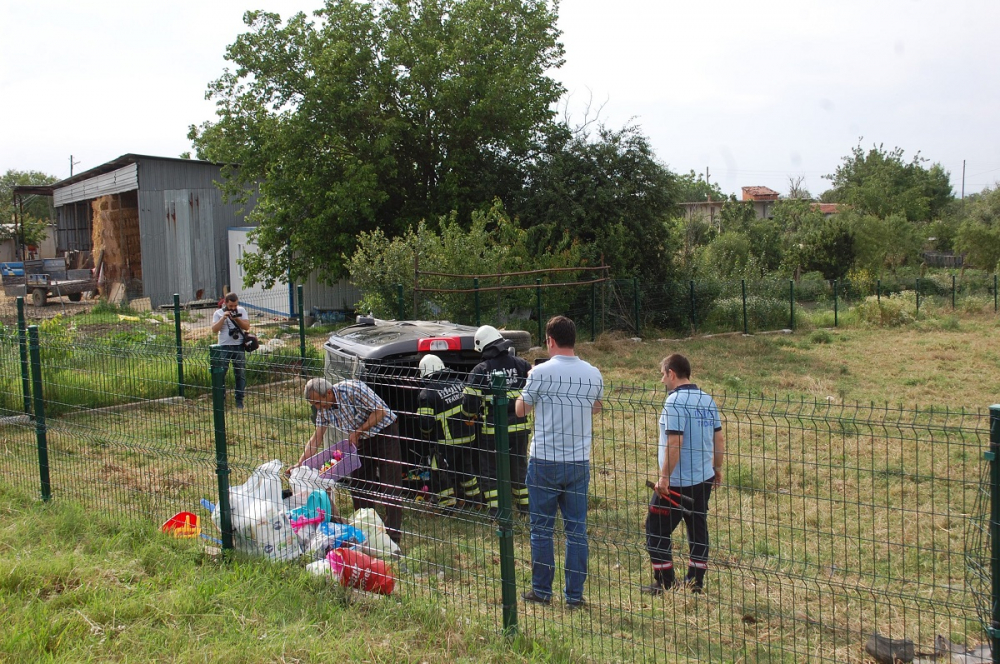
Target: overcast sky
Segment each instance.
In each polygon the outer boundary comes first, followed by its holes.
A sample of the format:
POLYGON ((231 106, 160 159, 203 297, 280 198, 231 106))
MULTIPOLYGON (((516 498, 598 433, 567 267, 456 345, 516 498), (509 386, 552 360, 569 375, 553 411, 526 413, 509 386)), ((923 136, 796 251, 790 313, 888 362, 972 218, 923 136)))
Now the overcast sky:
MULTIPOLYGON (((552 74, 567 87, 571 119, 579 122, 588 103, 611 128, 635 121, 648 136, 659 159, 676 172, 704 171, 729 194, 746 185, 765 185, 787 194, 789 177, 802 176, 814 196, 829 187, 821 175, 830 174, 857 143, 902 147, 908 158, 917 152, 948 169, 957 196, 966 160, 965 192, 971 193, 1000 181, 1000 76, 1000 42, 994 34, 1000 19, 998 0, 761 0, 757 1, 562 0, 559 25, 566 50, 566 66, 552 74)), ((321 0, 175 0, 171 2, 104 0, 0 0, 0 169, 37 170, 68 178, 72 154, 77 173, 129 152, 173 157, 189 149, 187 125, 213 119, 213 104, 203 99, 207 84, 222 73, 224 49, 244 27, 240 19, 245 9, 262 8, 285 15, 319 8, 321 0)))

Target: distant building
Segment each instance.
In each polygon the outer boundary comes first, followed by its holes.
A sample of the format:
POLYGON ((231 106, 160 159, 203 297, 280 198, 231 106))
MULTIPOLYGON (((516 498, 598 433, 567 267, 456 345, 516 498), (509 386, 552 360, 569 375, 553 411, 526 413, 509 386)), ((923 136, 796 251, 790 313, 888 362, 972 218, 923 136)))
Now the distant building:
MULTIPOLYGON (((71 251, 92 252, 94 261, 100 259, 104 283, 120 285, 128 299, 148 297, 153 307, 172 303, 175 292, 182 302, 219 299, 227 287, 234 288, 243 276, 231 274, 231 230, 247 231, 246 216, 257 202, 253 194, 246 203, 226 202, 216 183, 223 180, 223 164, 197 160, 140 155, 130 153, 44 188, 39 193, 52 196, 56 222, 56 252, 61 255, 71 251)), ((306 284, 304 296, 307 311, 310 307, 342 308, 346 296, 354 304, 359 296, 353 289, 346 293, 343 284, 327 288, 312 277, 306 284)), ((283 304, 268 309, 287 314, 294 310, 290 284, 276 286, 273 299, 283 304)))
MULTIPOLYGON (((764 186, 745 186, 741 188, 742 195, 741 202, 747 202, 751 203, 758 219, 769 218, 773 217, 773 207, 781 198, 779 192, 764 186)), ((712 224, 716 224, 716 219, 727 199, 679 203, 684 212, 684 217, 689 220, 698 217, 706 219, 712 224)), ((838 213, 838 203, 812 203, 812 209, 818 209, 826 218, 838 213)))

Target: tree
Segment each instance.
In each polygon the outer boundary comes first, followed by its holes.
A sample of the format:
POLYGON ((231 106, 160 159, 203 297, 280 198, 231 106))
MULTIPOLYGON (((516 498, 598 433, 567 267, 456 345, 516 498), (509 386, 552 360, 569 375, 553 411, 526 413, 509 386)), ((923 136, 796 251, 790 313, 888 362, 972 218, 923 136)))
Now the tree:
POLYGON ((862 215, 851 211, 843 215, 845 222, 851 227, 855 240, 856 266, 869 270, 872 274, 881 275, 886 267, 894 273, 898 267, 918 259, 922 245, 922 239, 915 225, 907 221, 903 214, 893 214, 883 219, 873 215, 862 215))
POLYGON ((965 254, 965 261, 973 266, 988 270, 996 270, 1000 261, 1000 188, 985 189, 968 204, 967 217, 960 225, 954 241, 955 248, 965 254))
POLYGON ((842 219, 841 214, 825 219, 817 225, 802 229, 791 242, 789 248, 790 254, 786 259, 786 263, 796 265, 804 271, 820 271, 826 279, 842 279, 854 265, 856 255, 854 235, 848 223, 842 219))
POLYGON ((703 202, 708 200, 719 201, 725 200, 726 196, 717 184, 708 182, 704 175, 691 170, 686 175, 676 175, 677 195, 678 202, 703 202))
POLYGON ((603 259, 619 277, 639 276, 648 281, 668 281, 672 276, 676 236, 670 232, 667 221, 676 211, 676 187, 673 174, 655 159, 646 137, 633 125, 614 131, 600 125, 593 140, 585 131, 572 132, 567 129, 550 135, 549 146, 542 157, 530 167, 524 197, 516 210, 536 251, 543 252, 562 243, 568 237, 583 244, 591 261, 603 259))
POLYGON ((27 196, 24 201, 23 215, 17 228, 13 227, 15 216, 13 197, 13 187, 20 185, 48 185, 57 182, 59 178, 37 171, 21 171, 10 169, 0 178, 0 225, 0 242, 16 238, 23 245, 37 245, 44 239, 48 231, 47 227, 50 219, 50 209, 47 197, 39 196, 27 196))
POLYGON ((812 196, 805 186, 805 176, 799 176, 793 177, 789 176, 789 190, 788 199, 812 200, 812 196))
MULTIPOLYGON (((727 200, 720 211, 720 223, 723 233, 713 241, 713 245, 729 235, 737 235, 745 239, 745 245, 753 261, 744 261, 744 265, 740 270, 747 276, 760 277, 777 268, 781 261, 781 235, 779 225, 772 219, 758 218, 751 202, 738 201, 733 195, 727 200)), ((733 276, 734 265, 719 265, 719 274, 726 277, 733 276)), ((735 246, 732 239, 726 239, 726 246, 735 246)))
POLYGON ((524 169, 554 117, 554 106, 564 89, 547 73, 563 64, 555 13, 544 0, 328 0, 313 21, 300 12, 283 24, 278 14, 255 11, 243 16, 249 30, 228 47, 226 57, 235 66, 209 85, 207 96, 217 104, 217 121, 191 128, 190 136, 199 157, 240 165, 226 169, 228 195, 245 199, 259 186, 257 205, 250 215, 259 252, 243 260, 248 280, 269 282, 289 275, 298 280, 318 268, 326 278, 339 277, 360 233, 380 229, 392 238, 424 219, 435 219, 457 210, 457 219, 470 220, 472 210, 489 205, 495 195, 509 201, 522 186, 524 169))
POLYGON ((937 218, 953 198, 949 175, 938 163, 927 169, 922 165, 927 161, 918 152, 910 162, 904 162, 902 148, 886 151, 881 144, 865 153, 859 144, 837 169, 835 174, 823 176, 832 181, 835 191, 828 197, 824 192, 824 199, 849 205, 862 214, 869 214, 883 219, 893 214, 903 214, 908 221, 927 221, 937 218))

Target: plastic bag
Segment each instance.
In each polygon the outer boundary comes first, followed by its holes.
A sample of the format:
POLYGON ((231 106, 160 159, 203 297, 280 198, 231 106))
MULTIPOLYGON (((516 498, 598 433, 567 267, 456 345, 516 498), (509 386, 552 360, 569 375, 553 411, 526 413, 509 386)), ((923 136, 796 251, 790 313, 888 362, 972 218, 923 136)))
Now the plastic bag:
POLYGON ((371 508, 356 510, 349 524, 365 534, 366 540, 359 549, 368 555, 383 558, 399 556, 401 551, 397 544, 390 538, 381 519, 376 511, 371 508))
MULTIPOLYGON (((230 488, 229 494, 234 543, 237 549, 253 554, 265 556, 273 560, 289 560, 301 555, 301 548, 288 520, 282 501, 281 460, 273 460, 257 467, 245 483, 230 488)), ((221 513, 217 505, 212 514, 212 521, 221 531, 221 513)))
POLYGON ((322 523, 316 529, 306 548, 307 554, 314 557, 326 556, 328 551, 336 548, 358 544, 363 544, 367 538, 364 532, 351 525, 336 523, 322 523))
POLYGON ((305 506, 310 495, 315 491, 324 489, 329 483, 320 479, 318 470, 305 466, 296 466, 290 470, 289 482, 292 493, 291 497, 286 501, 286 505, 289 509, 293 509, 305 506))
POLYGON ((274 560, 291 560, 300 556, 303 551, 281 504, 265 500, 257 500, 252 503, 245 513, 233 518, 233 527, 237 542, 242 541, 244 550, 264 556, 274 560))

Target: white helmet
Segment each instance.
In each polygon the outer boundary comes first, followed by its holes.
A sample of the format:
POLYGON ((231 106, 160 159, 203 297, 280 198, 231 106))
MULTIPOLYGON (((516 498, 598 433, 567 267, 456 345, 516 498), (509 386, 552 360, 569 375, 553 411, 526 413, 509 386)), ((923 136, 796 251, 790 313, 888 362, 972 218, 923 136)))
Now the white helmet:
POLYGON ((437 356, 432 354, 428 354, 421 359, 419 364, 421 377, 425 377, 445 370, 445 366, 442 360, 437 356))
POLYGON ((494 327, 489 325, 485 325, 478 328, 474 337, 474 347, 476 351, 481 352, 488 346, 493 343, 502 340, 503 338, 499 331, 494 327))

